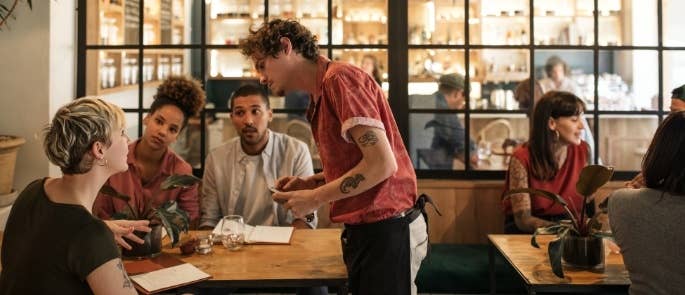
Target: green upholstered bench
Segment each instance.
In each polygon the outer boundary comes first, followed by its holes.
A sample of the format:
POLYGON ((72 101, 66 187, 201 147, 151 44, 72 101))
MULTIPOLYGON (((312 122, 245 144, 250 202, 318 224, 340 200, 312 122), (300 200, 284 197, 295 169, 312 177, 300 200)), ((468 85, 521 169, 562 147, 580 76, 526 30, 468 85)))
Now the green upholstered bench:
MULTIPOLYGON (((432 244, 430 256, 425 259, 417 275, 416 281, 419 293, 465 293, 470 294, 489 293, 489 266, 488 245, 432 244)), ((524 285, 513 267, 507 263, 500 253, 496 252, 495 261, 497 293, 511 294, 516 293, 525 293, 524 285)))

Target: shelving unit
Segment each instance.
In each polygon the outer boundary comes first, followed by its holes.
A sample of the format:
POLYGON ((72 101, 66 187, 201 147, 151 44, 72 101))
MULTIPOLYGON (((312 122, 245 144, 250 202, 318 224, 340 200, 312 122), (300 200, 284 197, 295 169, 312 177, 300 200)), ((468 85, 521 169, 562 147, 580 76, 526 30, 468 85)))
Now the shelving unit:
MULTIPOLYGON (((182 74, 185 66, 184 50, 167 49, 163 50, 145 50, 141 59, 137 50, 125 50, 106 49, 97 51, 90 51, 86 57, 86 71, 92 74, 87 78, 86 87, 86 95, 103 95, 136 89, 138 82, 138 76, 145 87, 152 87, 171 74, 182 74), (139 69, 139 63, 143 64, 141 72, 139 69)), ((99 0, 90 2, 87 7, 88 11, 87 18, 88 28, 86 36, 88 44, 107 45, 136 45, 139 41, 139 21, 138 16, 141 0, 99 0)), ((143 44, 183 44, 186 26, 184 14, 185 6, 185 0, 145 0, 144 15, 143 44)))

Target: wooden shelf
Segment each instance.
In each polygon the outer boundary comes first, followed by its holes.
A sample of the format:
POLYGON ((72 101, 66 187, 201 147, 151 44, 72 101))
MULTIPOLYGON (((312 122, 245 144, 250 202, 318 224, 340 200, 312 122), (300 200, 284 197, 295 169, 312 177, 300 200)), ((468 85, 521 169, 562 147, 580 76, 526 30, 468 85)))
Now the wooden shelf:
MULTIPOLYGON (((147 29, 145 33, 150 39, 144 44, 169 44, 174 41, 182 43, 185 32, 185 25, 183 19, 173 18, 174 7, 178 11, 186 11, 182 9, 188 0, 145 0, 146 5, 143 24, 138 23, 139 17, 138 13, 143 1, 137 0, 119 0, 120 4, 111 4, 111 0, 97 0, 87 6, 87 44, 107 45, 138 44, 138 30, 140 25, 152 26, 152 35, 147 29), (103 32, 117 35, 108 36, 99 36, 103 32), (117 27, 112 29, 102 28, 103 25, 117 27), (174 33, 179 34, 180 29, 180 41, 174 33), (107 21, 103 22, 102 17, 107 17, 107 21)), ((137 89, 138 84, 122 85, 132 71, 128 63, 129 59, 138 57, 138 50, 120 50, 104 49, 106 50, 90 51, 86 58, 86 70, 87 74, 86 95, 104 95, 137 89), (110 79, 108 84, 113 84, 113 87, 102 88, 104 79, 110 79), (115 78, 104 78, 105 75, 113 75, 115 78)), ((160 75, 160 65, 162 74, 166 76, 174 73, 179 73, 178 57, 181 58, 180 70, 182 74, 185 62, 184 49, 156 49, 154 50, 145 50, 143 59, 150 59, 152 63, 145 66, 151 68, 151 76, 155 79, 160 75), (160 63, 166 56, 166 62, 160 63), (174 56, 177 62, 173 64, 174 56)), ((152 87, 161 82, 157 80, 150 80, 144 83, 144 87, 152 87)))

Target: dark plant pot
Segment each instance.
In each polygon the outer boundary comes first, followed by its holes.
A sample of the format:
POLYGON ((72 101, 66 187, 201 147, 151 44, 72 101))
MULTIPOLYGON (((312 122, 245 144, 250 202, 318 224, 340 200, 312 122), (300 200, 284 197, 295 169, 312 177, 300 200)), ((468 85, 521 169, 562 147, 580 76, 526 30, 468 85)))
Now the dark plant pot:
POLYGON ((563 260, 566 265, 573 268, 588 269, 600 268, 604 266, 604 250, 603 239, 599 237, 580 237, 569 234, 564 237, 562 255, 563 260))
POLYGON ((132 250, 128 250, 122 247, 122 257, 130 259, 142 259, 150 257, 155 257, 161 253, 162 237, 161 235, 162 231, 162 225, 150 225, 152 231, 148 233, 139 231, 135 231, 134 234, 145 241, 142 245, 124 238, 128 244, 132 246, 132 250))

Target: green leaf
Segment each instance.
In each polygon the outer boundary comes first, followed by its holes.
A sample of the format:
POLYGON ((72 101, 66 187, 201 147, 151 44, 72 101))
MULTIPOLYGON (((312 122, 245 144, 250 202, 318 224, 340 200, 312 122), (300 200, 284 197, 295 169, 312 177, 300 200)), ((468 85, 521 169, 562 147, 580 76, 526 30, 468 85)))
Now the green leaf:
POLYGON ((31 10, 32 10, 32 0, 27 0, 28 5, 31 10))
POLYGON ((567 207, 566 201, 559 195, 548 191, 530 188, 519 188, 517 189, 512 189, 507 191, 504 195, 505 198, 507 198, 514 194, 527 193, 529 194, 543 197, 567 207))
POLYGON ((100 193, 128 202, 131 198, 129 196, 121 194, 112 187, 106 184, 100 189, 100 193))
POLYGON ((180 187, 185 188, 191 187, 193 185, 201 181, 202 180, 192 175, 185 175, 175 174, 166 178, 162 183, 160 187, 162 190, 166 190, 180 187))
POLYGON ((568 232, 568 228, 559 234, 559 238, 550 242, 548 246, 548 254, 550 262, 551 267, 553 272, 557 277, 564 278, 563 269, 561 259, 563 252, 563 245, 564 237, 568 232))
POLYGON ((611 178, 614 172, 614 168, 601 165, 591 165, 584 167, 581 171, 578 182, 576 184, 576 189, 578 193, 584 196, 589 196, 593 194, 602 186, 608 182, 611 178))
POLYGON ((162 223, 170 237, 172 243, 172 247, 175 247, 179 240, 180 231, 187 232, 189 227, 189 219, 188 215, 184 210, 180 209, 175 201, 171 200, 164 203, 159 209, 154 212, 156 216, 162 223))
MULTIPOLYGON (((9 10, 4 4, 0 3, 0 10, 9 11, 9 10)), ((0 16, 1 18, 1 14, 0 16)))
POLYGON ((531 245, 536 248, 540 248, 536 240, 537 235, 545 235, 558 234, 563 231, 568 229, 568 228, 572 225, 568 224, 559 223, 544 227, 540 227, 536 229, 531 238, 531 245))

